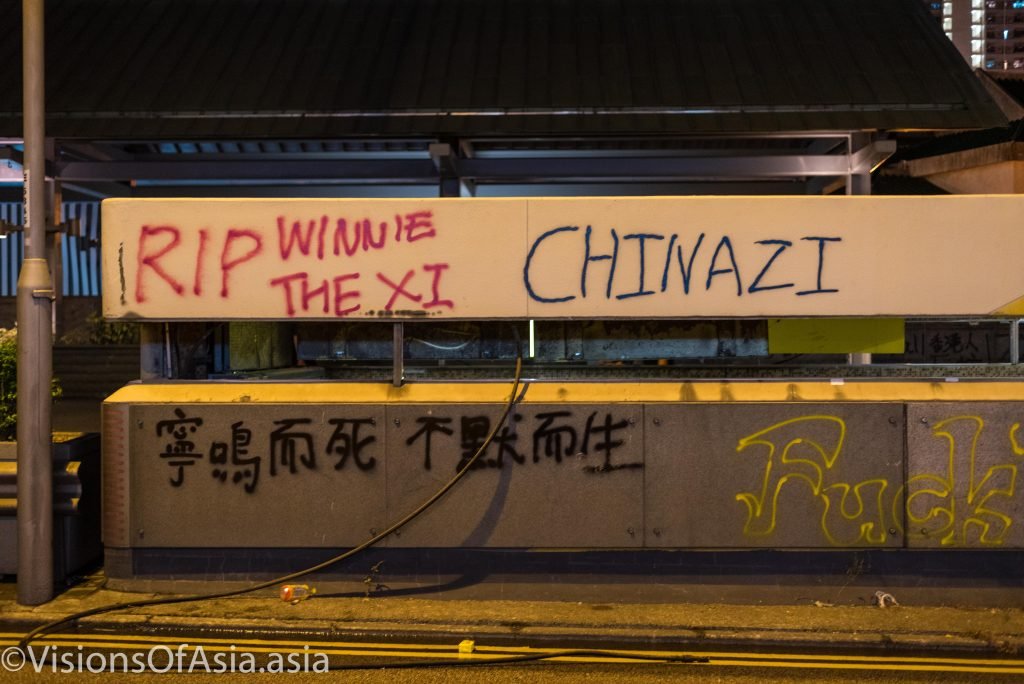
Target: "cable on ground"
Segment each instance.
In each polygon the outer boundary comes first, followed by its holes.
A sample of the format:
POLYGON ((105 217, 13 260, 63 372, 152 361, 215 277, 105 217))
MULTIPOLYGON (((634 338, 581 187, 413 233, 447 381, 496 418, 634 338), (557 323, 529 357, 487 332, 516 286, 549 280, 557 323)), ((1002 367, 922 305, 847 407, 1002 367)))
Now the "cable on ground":
POLYGON ((433 495, 400 520, 356 547, 310 567, 243 588, 197 595, 166 597, 123 602, 81 611, 36 627, 19 640, 18 647, 25 653, 31 642, 63 626, 88 617, 127 609, 229 598, 269 588, 279 584, 284 584, 316 572, 321 571, 350 558, 375 545, 416 518, 436 502, 465 476, 491 443, 517 401, 522 372, 522 353, 517 353, 513 386, 502 415, 475 453, 452 478, 433 495))

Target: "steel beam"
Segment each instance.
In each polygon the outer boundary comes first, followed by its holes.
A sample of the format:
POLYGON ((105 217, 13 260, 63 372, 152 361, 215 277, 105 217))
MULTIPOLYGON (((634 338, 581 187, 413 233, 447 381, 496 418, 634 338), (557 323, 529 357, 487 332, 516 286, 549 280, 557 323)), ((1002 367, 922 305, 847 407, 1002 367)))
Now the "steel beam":
MULTIPOLYGON (((713 178, 753 178, 838 176, 869 169, 884 159, 885 147, 871 146, 850 157, 845 155, 759 154, 706 156, 573 158, 555 157, 452 159, 458 177, 485 181, 558 179, 713 178)), ((62 181, 140 180, 180 181, 283 180, 418 181, 436 180, 441 173, 433 160, 266 160, 196 161, 138 161, 66 162, 57 165, 57 173, 62 181)))
POLYGON ((895 140, 878 140, 853 151, 851 155, 851 171, 855 173, 871 173, 895 153, 897 144, 895 140))
POLYGON ((715 195, 799 195, 808 194, 807 183, 796 179, 782 179, 775 181, 765 179, 760 181, 680 182, 659 182, 655 181, 626 183, 596 182, 592 183, 583 182, 569 183, 543 182, 533 184, 512 182, 508 183, 474 184, 476 197, 543 197, 604 196, 715 195))
POLYGON ((758 155, 703 157, 637 157, 577 158, 459 159, 457 165, 460 177, 491 181, 508 180, 539 180, 600 178, 605 180, 616 179, 656 178, 669 179, 697 178, 716 179, 734 178, 739 179, 785 177, 841 176, 850 172, 850 159, 845 155, 820 156, 793 154, 789 155, 758 155))
MULTIPOLYGON (((187 196, 193 198, 260 197, 307 198, 430 198, 439 196, 436 178, 432 183, 398 184, 340 184, 303 183, 255 184, 191 185, 187 184, 161 185, 138 184, 130 194, 131 197, 142 198, 177 197, 187 196)), ((88 184, 92 189, 98 186, 88 184)))
POLYGON ((64 162, 56 167, 61 181, 140 180, 190 181, 261 180, 320 180, 337 179, 365 181, 386 181, 437 180, 438 170, 430 159, 412 160, 304 160, 267 158, 262 160, 188 161, 128 161, 64 162))
POLYGON ((132 190, 128 185, 114 182, 101 181, 103 182, 77 183, 62 183, 62 187, 67 191, 80 194, 99 199, 110 197, 129 197, 133 196, 132 190))

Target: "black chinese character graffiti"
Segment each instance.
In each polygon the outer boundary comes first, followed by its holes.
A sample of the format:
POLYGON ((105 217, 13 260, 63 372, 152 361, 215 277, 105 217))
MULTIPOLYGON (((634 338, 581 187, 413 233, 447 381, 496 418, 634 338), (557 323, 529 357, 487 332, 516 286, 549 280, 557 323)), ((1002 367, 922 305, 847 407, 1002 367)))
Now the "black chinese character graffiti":
POLYGON ((307 418, 301 419, 285 419, 273 422, 279 427, 270 434, 270 473, 272 477, 277 475, 277 467, 282 467, 292 474, 296 473, 299 464, 311 470, 316 470, 316 465, 313 438, 310 433, 293 430, 296 426, 312 424, 312 420, 307 418))
POLYGON ((261 457, 256 456, 247 457, 252 439, 252 430, 243 427, 244 421, 240 421, 232 424, 231 444, 220 442, 212 442, 210 452, 210 463, 215 466, 211 473, 213 477, 223 483, 227 481, 229 474, 233 484, 243 484, 246 492, 250 494, 254 492, 259 480, 261 457), (233 471, 229 471, 228 465, 232 467, 233 471))
POLYGON ((169 479, 170 484, 175 487, 180 487, 184 481, 184 468, 190 466, 203 457, 202 453, 196 451, 195 442, 188 438, 195 434, 197 430, 204 423, 200 417, 189 418, 181 408, 177 408, 173 411, 177 418, 156 422, 156 437, 169 436, 172 441, 167 444, 160 456, 169 466, 177 468, 176 475, 169 479))
POLYGON ((424 441, 424 470, 431 470, 431 462, 432 434, 438 432, 449 436, 453 434, 453 430, 446 426, 452 422, 452 418, 439 418, 432 416, 425 416, 415 419, 422 427, 410 436, 405 442, 407 446, 411 446, 415 442, 423 435, 424 441))
POLYGON ((595 426, 596 411, 587 418, 583 441, 582 453, 590 455, 590 439, 593 434, 600 439, 592 446, 595 452, 603 455, 604 459, 601 465, 588 465, 583 469, 587 472, 598 473, 624 469, 643 468, 643 462, 612 463, 612 452, 624 444, 624 439, 614 439, 613 434, 621 430, 627 429, 629 425, 628 421, 624 419, 614 423, 611 414, 606 413, 603 421, 595 426))
POLYGON ((359 439, 360 428, 365 425, 375 425, 375 421, 371 419, 342 419, 337 418, 328 420, 328 424, 336 426, 326 448, 326 453, 338 455, 339 459, 334 467, 336 471, 343 468, 350 456, 359 470, 372 470, 376 463, 375 457, 371 456, 364 461, 361 454, 364 448, 376 441, 376 436, 372 435, 359 439))
MULTIPOLYGON (((503 468, 506 455, 519 464, 524 463, 525 457, 516 450, 517 432, 505 423, 497 432, 474 464, 473 468, 503 468), (491 446, 495 447, 496 455, 488 457, 491 446)), ((462 456, 456 467, 457 472, 463 469, 476 452, 482 447, 491 430, 491 419, 486 416, 461 417, 460 445, 462 450, 462 456)), ((512 419, 518 423, 523 417, 516 413, 512 419)))
POLYGON ((563 456, 570 456, 576 453, 576 447, 578 439, 576 430, 570 426, 565 424, 553 426, 556 420, 572 418, 572 413, 568 411, 556 411, 536 414, 536 420, 541 421, 541 425, 534 430, 533 437, 533 462, 539 462, 541 452, 541 443, 543 443, 543 455, 549 458, 553 456, 557 463, 561 463, 563 456))

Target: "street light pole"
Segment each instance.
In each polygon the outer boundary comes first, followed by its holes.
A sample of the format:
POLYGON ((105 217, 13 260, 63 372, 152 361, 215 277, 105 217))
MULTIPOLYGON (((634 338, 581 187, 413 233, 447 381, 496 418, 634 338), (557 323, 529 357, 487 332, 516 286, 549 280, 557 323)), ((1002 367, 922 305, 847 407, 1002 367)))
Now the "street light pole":
POLYGON ((51 436, 52 332, 51 325, 53 286, 46 258, 44 110, 44 0, 23 0, 23 115, 25 156, 24 179, 25 224, 24 229, 25 255, 18 281, 17 296, 18 349, 17 354, 17 438, 18 442, 17 499, 18 556, 17 601, 24 605, 37 605, 52 599, 54 586, 53 511, 51 436))

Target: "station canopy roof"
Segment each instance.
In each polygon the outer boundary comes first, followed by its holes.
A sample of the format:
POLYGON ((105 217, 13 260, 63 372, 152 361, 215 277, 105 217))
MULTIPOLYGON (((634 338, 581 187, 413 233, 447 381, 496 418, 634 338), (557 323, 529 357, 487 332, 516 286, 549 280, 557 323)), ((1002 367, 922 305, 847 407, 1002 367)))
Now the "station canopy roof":
MULTIPOLYGON (((62 139, 157 140, 335 139, 416 136, 651 136, 812 131, 938 130, 997 127, 1007 122, 920 0, 51 0, 46 3, 47 135, 62 139)), ((7 28, 0 43, 0 139, 21 137, 21 2, 0 1, 0 25, 7 28)))

